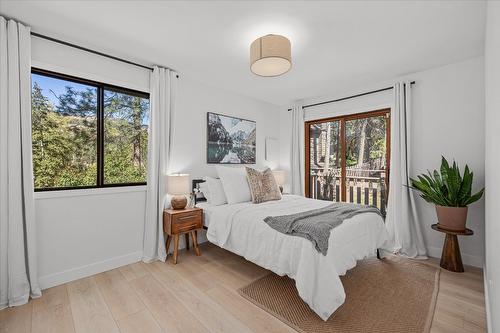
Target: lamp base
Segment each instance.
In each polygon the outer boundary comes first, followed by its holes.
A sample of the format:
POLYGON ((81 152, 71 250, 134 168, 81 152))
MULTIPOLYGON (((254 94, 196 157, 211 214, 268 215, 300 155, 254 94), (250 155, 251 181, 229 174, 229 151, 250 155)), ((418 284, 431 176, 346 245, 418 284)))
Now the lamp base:
POLYGON ((171 200, 171 205, 172 209, 176 210, 180 210, 185 208, 187 204, 187 198, 184 196, 173 196, 171 200))

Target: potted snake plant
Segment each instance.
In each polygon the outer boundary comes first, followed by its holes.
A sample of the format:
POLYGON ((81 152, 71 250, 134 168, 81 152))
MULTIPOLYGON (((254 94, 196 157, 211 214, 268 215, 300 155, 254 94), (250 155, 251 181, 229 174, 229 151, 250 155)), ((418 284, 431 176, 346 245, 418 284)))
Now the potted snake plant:
POLYGON ((462 177, 458 166, 454 160, 451 167, 446 159, 442 156, 440 171, 435 170, 431 173, 419 175, 416 180, 410 177, 412 188, 420 192, 420 196, 427 202, 435 204, 438 218, 438 226, 443 229, 460 232, 465 230, 468 206, 481 198, 484 192, 484 188, 472 195, 472 190, 473 174, 466 165, 462 177))

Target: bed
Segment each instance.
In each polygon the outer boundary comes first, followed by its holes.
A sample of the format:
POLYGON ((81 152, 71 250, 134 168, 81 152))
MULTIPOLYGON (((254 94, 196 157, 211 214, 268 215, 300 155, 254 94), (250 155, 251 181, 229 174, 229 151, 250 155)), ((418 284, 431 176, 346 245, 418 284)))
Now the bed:
POLYGON ((388 237, 382 218, 378 214, 370 213, 357 215, 349 219, 331 231, 329 239, 329 247, 326 257, 318 252, 310 241, 304 238, 283 234, 270 227, 262 220, 268 216, 275 216, 298 213, 324 207, 331 202, 306 198, 293 195, 284 195, 281 200, 257 204, 246 202, 213 206, 203 202, 196 205, 203 208, 208 241, 218 246, 241 256, 248 260, 281 276, 286 275, 295 280, 299 295, 323 320, 327 320, 337 308, 343 304, 346 296, 339 276, 343 275, 356 265, 356 261, 374 255, 388 237))

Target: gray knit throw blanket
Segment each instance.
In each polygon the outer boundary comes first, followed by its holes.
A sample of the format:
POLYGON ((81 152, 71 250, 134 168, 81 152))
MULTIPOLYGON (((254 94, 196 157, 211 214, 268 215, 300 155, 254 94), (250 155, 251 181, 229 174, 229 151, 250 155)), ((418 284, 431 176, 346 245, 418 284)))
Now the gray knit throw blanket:
POLYGON ((322 208, 290 215, 276 216, 267 216, 264 220, 269 226, 278 231, 285 234, 302 237, 311 241, 314 245, 317 251, 326 256, 328 249, 328 242, 331 230, 336 227, 342 224, 344 220, 348 219, 360 214, 367 213, 375 213, 382 216, 378 208, 375 207, 349 203, 333 203, 330 205, 322 208))

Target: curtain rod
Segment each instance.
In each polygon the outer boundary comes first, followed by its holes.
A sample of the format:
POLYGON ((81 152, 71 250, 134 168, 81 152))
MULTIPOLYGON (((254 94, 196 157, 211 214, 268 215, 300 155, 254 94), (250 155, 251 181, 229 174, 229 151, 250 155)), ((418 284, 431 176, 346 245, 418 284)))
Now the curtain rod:
MULTIPOLYGON (((118 61, 146 69, 153 71, 152 67, 141 64, 128 60, 111 55, 107 54, 94 50, 78 45, 65 41, 48 36, 38 33, 32 31, 31 34, 33 36, 51 41, 57 43, 74 48, 91 53, 118 61)), ((176 74, 176 77, 179 78, 179 74, 176 74)), ((168 68, 172 70, 174 69, 168 68)))
MULTIPOLYGON (((393 87, 386 87, 388 88, 384 88, 367 92, 354 95, 337 99, 333 100, 323 101, 325 102, 320 102, 312 104, 309 104, 302 107, 303 109, 316 106, 337 102, 350 99, 359 97, 371 94, 389 90, 393 89, 393 87)), ((411 84, 415 84, 415 80, 409 83, 411 84)), ((289 108, 288 110, 289 112, 293 109, 289 108)))

